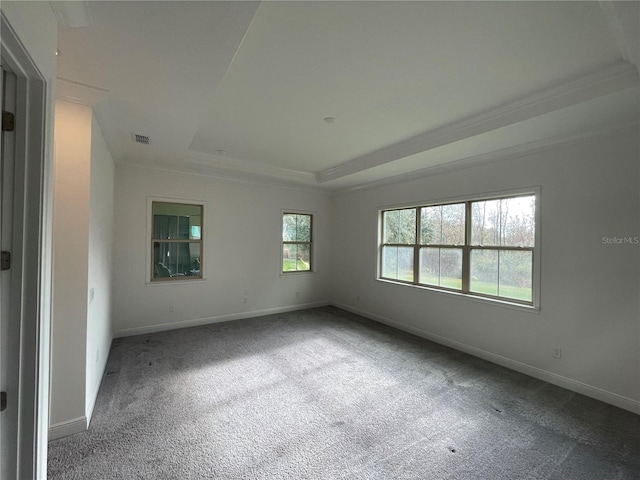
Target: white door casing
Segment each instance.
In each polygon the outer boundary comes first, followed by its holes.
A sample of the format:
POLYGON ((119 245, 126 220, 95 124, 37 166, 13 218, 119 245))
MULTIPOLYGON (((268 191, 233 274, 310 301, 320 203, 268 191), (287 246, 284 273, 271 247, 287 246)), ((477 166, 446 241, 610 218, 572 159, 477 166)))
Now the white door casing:
MULTIPOLYGON (((18 411, 19 346, 20 342, 19 323, 12 316, 13 311, 11 307, 12 269, 0 271, 0 389, 3 393, 5 408, 0 414, 0 478, 16 478, 18 411)), ((12 252, 13 229, 13 191, 15 151, 14 132, 2 130, 0 137, 0 242, 2 252, 12 252)), ((0 66, 0 76, 1 80, 0 97, 3 111, 14 113, 16 104, 16 76, 0 66)))
MULTIPOLYGON (((10 215, 11 235, 1 232, 3 250, 7 237, 12 244, 10 274, 1 278, 0 294, 5 290, 4 283, 8 284, 10 296, 6 301, 3 294, 0 310, 9 321, 6 330, 0 330, 7 340, 0 344, 4 360, 6 375, 2 374, 9 386, 7 409, 3 413, 1 428, 11 437, 5 414, 12 407, 17 418, 16 433, 9 450, 3 442, 1 449, 9 465, 7 479, 34 480, 46 478, 48 411, 51 280, 51 153, 53 80, 45 78, 8 20, 4 10, 0 9, 0 57, 3 68, 14 73, 15 94, 10 97, 15 105, 15 130, 11 135, 12 169, 2 173, 2 187, 5 191, 5 177, 11 176, 12 193, 1 192, 4 204, 0 210, 4 216, 10 215), (9 197, 10 203, 4 201, 9 197)), ((7 135, 2 149, 6 152, 7 135)), ((3 168, 8 164, 3 160, 3 168)))

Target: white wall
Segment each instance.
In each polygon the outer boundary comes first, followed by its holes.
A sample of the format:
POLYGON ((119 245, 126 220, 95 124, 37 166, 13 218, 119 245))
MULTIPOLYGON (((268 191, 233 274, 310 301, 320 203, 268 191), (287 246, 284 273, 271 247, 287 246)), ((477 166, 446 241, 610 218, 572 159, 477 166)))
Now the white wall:
POLYGON ((112 264, 114 189, 114 164, 91 106, 56 100, 56 145, 54 195, 53 236, 54 259, 53 266, 53 299, 50 437, 55 438, 86 429, 90 420, 112 340, 112 311, 112 264))
POLYGON ((50 422, 53 428, 73 421, 81 422, 85 418, 87 313, 90 194, 92 109, 88 106, 57 100, 55 114, 55 148, 53 235, 53 294, 51 400, 50 422))
POLYGON ((107 359, 112 338, 111 310, 112 250, 113 241, 114 177, 114 162, 105 142, 100 126, 94 115, 92 119, 90 182, 90 200, 88 262, 88 290, 86 366, 86 418, 91 416, 107 359))
POLYGON ((200 176, 179 174, 118 164, 116 169, 114 263, 114 328, 116 336, 141 333, 311 306, 329 301, 329 196, 309 190, 286 188, 272 185, 228 181, 200 176), (206 201, 203 264, 206 280, 181 283, 148 283, 147 257, 150 253, 150 234, 147 230, 149 197, 206 201), (314 212, 316 259, 317 272, 310 274, 281 276, 281 215, 283 209, 297 209, 314 212), (249 294, 244 304, 244 290, 249 294))
POLYGON ((597 138, 567 147, 490 164, 337 196, 334 203, 332 297, 338 304, 352 310, 465 350, 522 371, 635 411, 640 411, 640 378, 639 245, 603 245, 602 237, 640 236, 638 128, 621 135, 597 138), (418 203, 531 186, 541 186, 541 310, 535 313, 438 292, 376 281, 378 209, 386 206, 418 203), (551 358, 552 348, 562 348, 562 359, 551 358))

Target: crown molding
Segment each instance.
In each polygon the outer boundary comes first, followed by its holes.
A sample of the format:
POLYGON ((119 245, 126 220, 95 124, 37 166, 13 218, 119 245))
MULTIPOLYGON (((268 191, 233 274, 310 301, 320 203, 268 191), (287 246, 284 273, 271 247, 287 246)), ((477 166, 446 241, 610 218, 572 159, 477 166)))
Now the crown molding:
POLYGON ((490 110, 446 125, 353 159, 335 167, 323 171, 317 174, 317 180, 320 184, 350 175, 406 157, 526 120, 638 85, 638 72, 634 65, 621 60, 585 75, 540 91, 490 110))
POLYGON ((109 93, 108 90, 98 87, 58 77, 56 79, 56 92, 55 97, 58 99, 70 102, 94 107, 109 93))
MULTIPOLYGON (((136 168, 151 169, 171 174, 176 174, 210 178, 222 181, 247 184, 259 185, 263 186, 265 185, 292 190, 317 193, 331 195, 332 191, 326 187, 318 185, 313 180, 313 183, 303 183, 299 180, 288 179, 281 177, 270 175, 265 175, 253 172, 245 172, 235 169, 227 169, 196 162, 185 162, 181 165, 175 164, 157 164, 146 162, 116 161, 117 164, 125 168, 136 168)), ((310 173, 306 178, 313 177, 310 173)))
MULTIPOLYGON (((334 187, 312 183, 301 183, 299 179, 286 179, 281 176, 265 175, 254 172, 245 172, 231 168, 223 168, 200 162, 189 162, 182 165, 168 164, 162 165, 143 162, 115 161, 120 167, 151 169, 167 173, 211 178, 222 181, 248 184, 265 185, 292 190, 318 193, 333 196, 382 187, 457 170, 495 163, 520 157, 566 147, 602 137, 630 133, 637 133, 640 128, 639 122, 628 122, 611 126, 603 127, 576 134, 552 137, 446 162, 421 169, 350 187, 334 187)), ((223 165, 227 163, 228 159, 219 159, 223 165)), ((303 176, 308 180, 312 174, 308 174, 303 176)), ((203 154, 207 159, 212 156, 203 154)))
POLYGON ((457 170, 509 160, 528 155, 542 153, 546 151, 567 147, 602 137, 628 133, 637 133, 640 127, 639 122, 627 122, 611 126, 603 127, 575 134, 547 138, 468 157, 461 158, 413 171, 351 187, 335 190, 336 194, 352 193, 358 191, 373 189, 457 170))
POLYGON ((232 171, 237 174, 244 175, 276 178, 282 180, 311 185, 317 185, 316 176, 314 173, 272 166, 244 160, 218 156, 197 152, 189 151, 184 158, 184 161, 192 165, 196 165, 228 171, 232 171))

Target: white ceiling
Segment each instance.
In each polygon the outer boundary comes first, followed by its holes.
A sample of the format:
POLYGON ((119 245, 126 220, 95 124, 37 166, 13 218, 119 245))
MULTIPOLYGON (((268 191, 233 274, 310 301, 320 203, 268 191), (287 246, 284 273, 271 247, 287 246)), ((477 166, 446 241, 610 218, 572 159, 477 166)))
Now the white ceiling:
POLYGON ((112 154, 116 161, 232 178, 251 178, 331 189, 354 188, 392 178, 480 162, 565 141, 583 134, 637 124, 640 110, 638 68, 640 7, 638 2, 435 2, 303 1, 297 2, 79 1, 51 3, 61 23, 58 48, 59 97, 93 102, 112 154), (138 145, 131 140, 134 133, 150 136, 150 145, 138 145))

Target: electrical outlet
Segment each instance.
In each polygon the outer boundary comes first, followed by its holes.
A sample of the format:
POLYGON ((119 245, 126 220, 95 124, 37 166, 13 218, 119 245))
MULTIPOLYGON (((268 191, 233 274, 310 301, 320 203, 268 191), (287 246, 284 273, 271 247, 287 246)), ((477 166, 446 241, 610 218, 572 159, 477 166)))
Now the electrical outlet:
POLYGON ((168 310, 169 308, 169 312, 174 312, 174 307, 173 305, 169 305, 168 310))
POLYGON ((554 348, 552 354, 553 357, 558 359, 562 357, 562 352, 560 348, 554 348))

